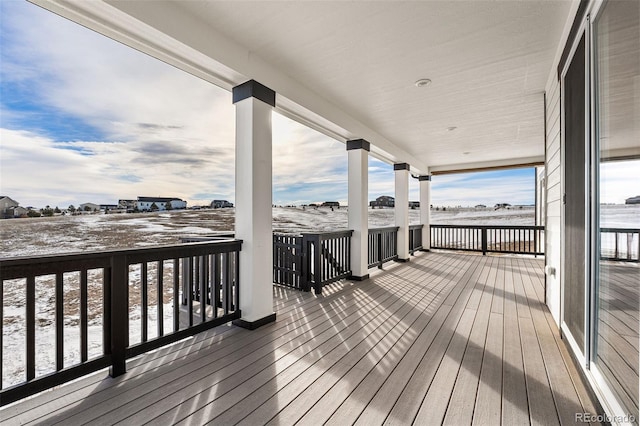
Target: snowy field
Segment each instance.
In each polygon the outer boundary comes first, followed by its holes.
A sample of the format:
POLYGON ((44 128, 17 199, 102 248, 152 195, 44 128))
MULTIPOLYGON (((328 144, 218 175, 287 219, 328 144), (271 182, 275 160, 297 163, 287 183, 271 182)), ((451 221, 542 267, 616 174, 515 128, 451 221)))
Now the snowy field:
MULTIPOLYGON (((180 211, 156 213, 68 216, 0 221, 0 249, 2 257, 30 256, 148 246, 163 244, 178 244, 182 236, 199 236, 234 230, 234 209, 180 211)), ((25 281, 5 282, 3 293, 3 387, 24 381, 25 313, 25 281)), ((36 316, 37 376, 55 371, 55 349, 51 342, 55 341, 54 277, 38 277, 36 284, 36 316)), ((347 208, 338 209, 320 208, 273 208, 273 228, 275 232, 295 233, 347 229, 347 208)), ((432 211, 432 224, 484 225, 534 225, 534 207, 509 209, 452 209, 432 211)), ((80 360, 78 299, 79 293, 79 273, 65 275, 65 366, 76 364, 80 360)), ((91 271, 89 282, 89 358, 102 354, 102 271, 91 271)), ((640 228, 640 206, 605 206, 603 227, 640 228)), ((140 342, 140 303, 138 297, 130 299, 130 343, 140 342)), ((394 226, 394 209, 369 209, 369 227, 394 226)), ((158 296, 149 285, 149 338, 154 337, 158 296)), ((173 296, 169 287, 161 298, 164 307, 165 331, 172 331, 171 303, 173 296)), ((131 267, 130 274, 132 293, 139 292, 140 269, 131 267)), ((419 224, 419 210, 409 210, 410 223, 419 224)), ((155 265, 149 265, 149 283, 155 282, 155 265)), ((171 261, 165 264, 165 274, 172 274, 171 261)))
MULTIPOLYGON (((161 244, 177 244, 182 236, 210 234, 225 231, 232 231, 234 227, 234 209, 218 209, 134 214, 95 214, 89 215, 7 220, 0 220, 0 251, 2 257, 30 256, 59 253, 97 251, 111 249, 151 246, 161 244)), ((296 233, 347 229, 347 207, 338 209, 320 208, 273 208, 273 232, 296 233)), ((467 224, 534 225, 534 210, 532 206, 509 210, 477 209, 450 209, 446 211, 432 211, 432 224, 467 224)), ((369 227, 394 226, 394 209, 369 209, 369 227)), ((419 224, 419 210, 409 210, 410 224, 419 224)))

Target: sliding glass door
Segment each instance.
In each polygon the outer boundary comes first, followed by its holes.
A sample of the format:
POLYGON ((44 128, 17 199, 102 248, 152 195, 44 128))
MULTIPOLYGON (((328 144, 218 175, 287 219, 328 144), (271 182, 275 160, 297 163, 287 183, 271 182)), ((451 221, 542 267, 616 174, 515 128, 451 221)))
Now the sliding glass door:
POLYGON ((594 222, 591 228, 594 243, 591 258, 593 264, 591 281, 593 290, 592 311, 591 370, 616 412, 638 422, 639 377, 639 349, 640 265, 639 260, 640 204, 634 204, 634 197, 640 194, 640 0, 608 1, 595 14, 592 26, 594 59, 593 64, 594 123, 593 152, 595 156, 592 184, 594 222))

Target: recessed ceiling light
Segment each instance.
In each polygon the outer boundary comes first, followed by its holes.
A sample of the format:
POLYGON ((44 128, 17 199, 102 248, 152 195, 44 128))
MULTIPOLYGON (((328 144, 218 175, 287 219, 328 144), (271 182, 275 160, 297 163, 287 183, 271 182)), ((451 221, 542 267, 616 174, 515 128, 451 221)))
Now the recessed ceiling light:
POLYGON ((448 127, 447 130, 448 131, 450 132, 455 130, 458 128, 455 126, 450 126, 452 127, 448 127))
POLYGON ((429 79, 424 78, 426 79, 420 79, 415 82, 415 86, 418 87, 425 87, 431 84, 432 81, 429 79))

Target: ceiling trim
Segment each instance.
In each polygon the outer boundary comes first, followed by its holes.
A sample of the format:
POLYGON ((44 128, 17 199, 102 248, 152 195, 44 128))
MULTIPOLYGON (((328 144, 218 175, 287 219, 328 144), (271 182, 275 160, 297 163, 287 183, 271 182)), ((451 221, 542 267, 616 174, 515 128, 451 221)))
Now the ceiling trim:
POLYGON ((545 161, 544 156, 540 156, 538 157, 533 157, 509 160, 504 160, 489 162, 483 162, 451 165, 447 166, 434 166, 430 168, 430 174, 436 175, 476 172, 519 168, 545 166, 545 161))

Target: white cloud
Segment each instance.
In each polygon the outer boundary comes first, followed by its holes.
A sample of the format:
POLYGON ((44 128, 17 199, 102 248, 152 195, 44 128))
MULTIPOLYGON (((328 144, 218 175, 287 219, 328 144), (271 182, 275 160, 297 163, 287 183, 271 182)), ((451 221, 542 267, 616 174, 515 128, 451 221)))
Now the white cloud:
POLYGON ((640 190, 639 186, 640 180, 640 160, 633 160, 631 161, 614 161, 601 163, 600 172, 600 183, 601 181, 600 195, 601 203, 607 203, 624 204, 625 199, 635 196, 640 195, 640 190))
MULTIPOLYGON (((15 84, 27 82, 36 90, 40 104, 92 126, 100 136, 97 140, 75 140, 62 134, 46 135, 33 128, 17 126, 18 130, 3 129, 3 192, 10 193, 25 205, 65 204, 89 201, 106 202, 143 195, 179 196, 193 203, 202 203, 214 198, 234 199, 235 136, 235 112, 228 92, 29 4, 4 9, 10 11, 10 24, 2 29, 11 33, 3 43, 8 61, 2 66, 15 84), (39 150, 39 155, 28 157, 34 148, 39 150), (29 174, 24 173, 25 169, 38 170, 29 174)), ((304 202, 313 201, 311 197, 346 198, 346 155, 344 145, 275 113, 273 117, 274 135, 274 190, 282 192, 295 183, 309 186, 292 197, 305 194, 304 202)), ((21 116, 3 106, 4 123, 20 123, 21 116)), ((291 197, 281 202, 292 202, 291 197)))

